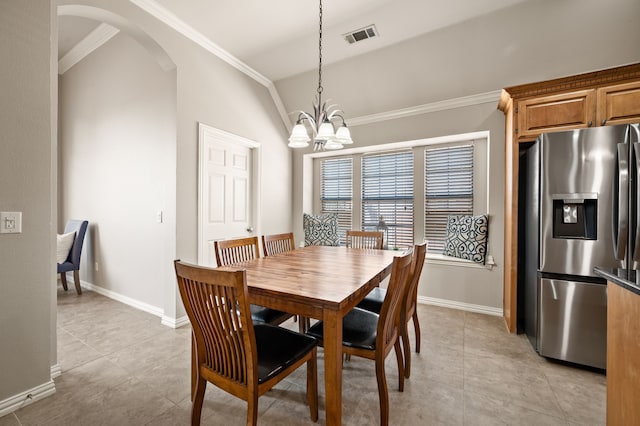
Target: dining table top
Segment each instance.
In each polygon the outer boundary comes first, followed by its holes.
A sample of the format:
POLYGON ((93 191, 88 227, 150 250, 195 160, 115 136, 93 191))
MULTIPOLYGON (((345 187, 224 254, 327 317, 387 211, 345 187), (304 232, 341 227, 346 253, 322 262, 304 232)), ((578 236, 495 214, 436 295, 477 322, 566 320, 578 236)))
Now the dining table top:
POLYGON ((399 255, 399 251, 322 246, 309 246, 271 256, 261 257, 256 259, 219 268, 226 270, 246 270, 247 282, 251 294, 285 295, 291 301, 312 302, 325 308, 341 309, 370 290, 370 288, 362 289, 364 285, 372 283, 376 285, 389 274, 393 258, 399 255))

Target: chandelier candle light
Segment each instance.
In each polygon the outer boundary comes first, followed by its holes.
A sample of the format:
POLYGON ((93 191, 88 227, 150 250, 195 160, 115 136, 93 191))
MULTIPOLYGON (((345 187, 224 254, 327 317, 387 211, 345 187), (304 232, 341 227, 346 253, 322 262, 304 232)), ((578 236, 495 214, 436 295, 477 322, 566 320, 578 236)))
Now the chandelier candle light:
POLYGON ((335 108, 337 105, 327 105, 327 101, 322 102, 322 94, 323 90, 322 83, 322 0, 319 0, 319 54, 318 83, 317 94, 313 103, 313 114, 302 111, 300 111, 295 125, 292 130, 288 146, 292 148, 303 148, 308 147, 310 139, 307 129, 304 123, 306 121, 312 129, 314 136, 314 151, 325 150, 334 150, 343 148, 344 145, 353 143, 349 130, 346 124, 341 110, 335 108), (336 132, 332 120, 340 119, 341 123, 336 132))

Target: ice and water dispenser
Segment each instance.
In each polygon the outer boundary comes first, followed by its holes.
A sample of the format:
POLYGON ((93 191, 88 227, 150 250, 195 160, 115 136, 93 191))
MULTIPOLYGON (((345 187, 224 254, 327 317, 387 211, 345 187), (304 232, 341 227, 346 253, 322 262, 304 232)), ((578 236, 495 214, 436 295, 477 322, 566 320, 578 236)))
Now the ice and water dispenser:
POLYGON ((572 239, 597 240, 597 193, 575 193, 573 194, 552 194, 553 206, 553 220, 552 224, 553 228, 552 232, 553 238, 562 239, 572 239))

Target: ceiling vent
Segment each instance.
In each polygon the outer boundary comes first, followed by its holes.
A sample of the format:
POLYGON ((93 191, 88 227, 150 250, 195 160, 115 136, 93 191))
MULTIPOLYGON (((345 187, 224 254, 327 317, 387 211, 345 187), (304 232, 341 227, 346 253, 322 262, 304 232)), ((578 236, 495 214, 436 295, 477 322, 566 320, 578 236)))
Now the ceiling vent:
POLYGON ((354 43, 363 41, 364 40, 380 36, 374 24, 366 27, 344 34, 343 35, 344 39, 350 44, 354 44, 354 43))

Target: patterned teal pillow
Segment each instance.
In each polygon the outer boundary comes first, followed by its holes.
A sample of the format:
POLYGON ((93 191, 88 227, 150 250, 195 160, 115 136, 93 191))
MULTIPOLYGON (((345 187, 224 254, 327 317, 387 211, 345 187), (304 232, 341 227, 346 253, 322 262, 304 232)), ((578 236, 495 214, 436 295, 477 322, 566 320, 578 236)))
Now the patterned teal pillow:
POLYGON ((448 216, 447 236, 445 242, 444 255, 456 257, 473 261, 479 263, 484 264, 487 250, 488 228, 488 215, 482 215, 478 216, 448 216))
POLYGON ((303 224, 305 236, 305 246, 317 245, 326 246, 339 246, 337 214, 336 213, 316 215, 303 214, 303 224))

